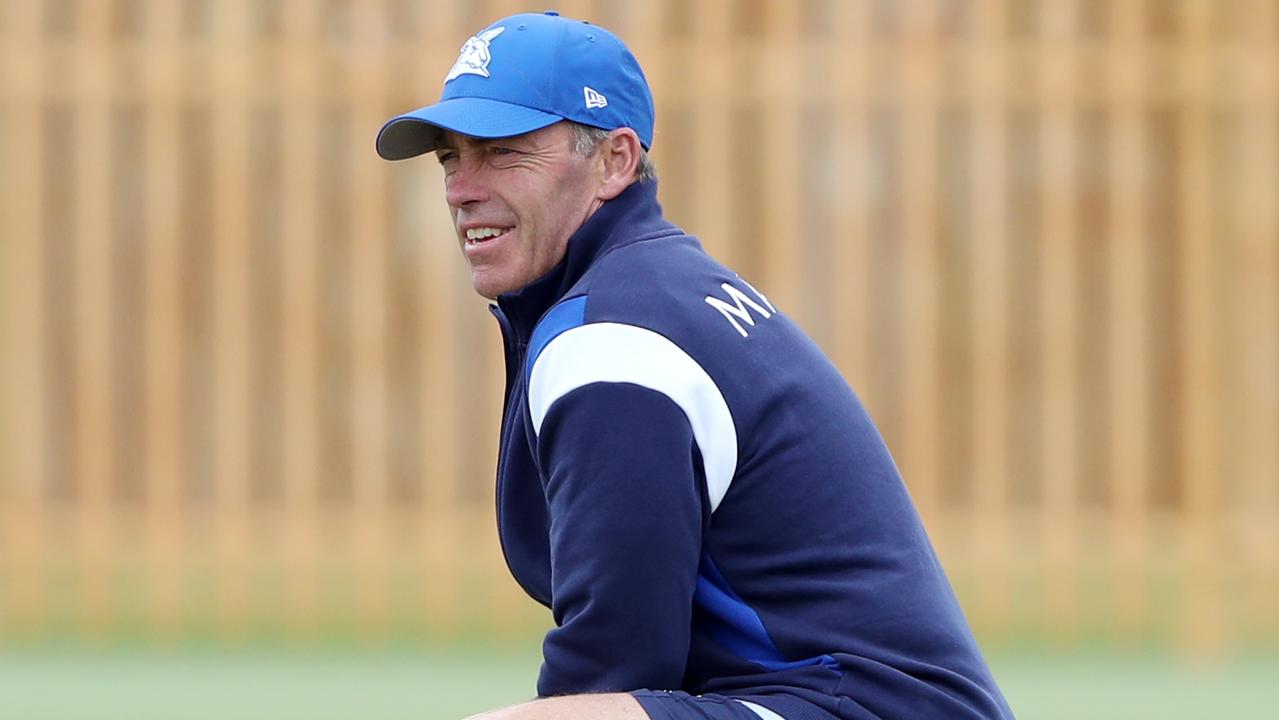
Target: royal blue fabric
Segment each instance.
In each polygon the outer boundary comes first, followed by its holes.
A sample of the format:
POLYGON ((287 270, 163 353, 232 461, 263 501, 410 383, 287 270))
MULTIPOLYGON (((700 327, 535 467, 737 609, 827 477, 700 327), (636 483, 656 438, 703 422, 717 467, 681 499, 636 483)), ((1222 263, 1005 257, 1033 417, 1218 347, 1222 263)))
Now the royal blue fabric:
POLYGON ((715 565, 709 553, 704 552, 700 563, 693 604, 705 611, 709 619, 707 625, 710 633, 721 645, 743 658, 771 671, 783 670, 818 664, 837 669, 838 663, 828 655, 788 661, 772 640, 757 613, 736 594, 715 565))
POLYGON ((525 360, 525 373, 531 372, 532 367, 547 344, 564 332, 583 325, 587 298, 583 296, 560 302, 550 310, 538 325, 533 334, 525 360))
POLYGON ((621 127, 633 128, 645 150, 651 148, 654 137, 654 107, 651 91, 638 61, 622 41, 606 29, 581 21, 547 13, 526 13, 506 17, 481 30, 464 45, 459 62, 463 71, 451 70, 438 102, 388 120, 377 136, 376 147, 381 156, 395 161, 436 150, 442 129, 480 138, 511 137, 565 120, 609 130, 621 127))

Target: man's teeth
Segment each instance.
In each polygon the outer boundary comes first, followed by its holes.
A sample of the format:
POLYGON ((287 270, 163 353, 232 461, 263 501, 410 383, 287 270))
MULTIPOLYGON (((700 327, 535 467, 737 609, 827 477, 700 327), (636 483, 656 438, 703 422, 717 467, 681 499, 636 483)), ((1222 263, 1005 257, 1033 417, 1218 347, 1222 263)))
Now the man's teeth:
POLYGON ((476 241, 498 236, 503 234, 508 230, 505 228, 485 227, 479 228, 471 228, 466 231, 466 237, 468 241, 476 241))

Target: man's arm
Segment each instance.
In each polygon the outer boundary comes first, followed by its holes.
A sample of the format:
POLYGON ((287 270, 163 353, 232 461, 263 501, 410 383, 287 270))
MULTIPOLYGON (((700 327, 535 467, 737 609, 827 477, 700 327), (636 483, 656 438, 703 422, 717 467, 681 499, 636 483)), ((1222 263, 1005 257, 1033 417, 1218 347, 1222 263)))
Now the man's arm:
POLYGON ((550 514, 554 628, 545 639, 539 696, 680 687, 689 649, 692 603, 700 554, 704 513, 697 450, 688 420, 679 406, 660 392, 629 383, 591 383, 565 394, 549 408, 539 434, 538 457, 546 479, 550 514))
POLYGON ((631 695, 620 693, 548 698, 535 701, 472 716, 466 720, 579 720, 584 717, 596 720, 649 720, 649 716, 631 695))

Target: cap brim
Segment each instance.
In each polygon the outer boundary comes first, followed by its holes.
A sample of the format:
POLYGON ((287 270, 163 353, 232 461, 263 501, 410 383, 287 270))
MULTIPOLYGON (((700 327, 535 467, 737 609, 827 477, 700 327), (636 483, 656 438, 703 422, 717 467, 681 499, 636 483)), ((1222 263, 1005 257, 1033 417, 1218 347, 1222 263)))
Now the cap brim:
POLYGON ((546 127, 564 118, 535 109, 496 100, 472 97, 446 100, 399 116, 386 123, 378 134, 376 148, 379 155, 388 161, 411 158, 438 149, 444 130, 473 137, 484 138, 511 137, 546 127))

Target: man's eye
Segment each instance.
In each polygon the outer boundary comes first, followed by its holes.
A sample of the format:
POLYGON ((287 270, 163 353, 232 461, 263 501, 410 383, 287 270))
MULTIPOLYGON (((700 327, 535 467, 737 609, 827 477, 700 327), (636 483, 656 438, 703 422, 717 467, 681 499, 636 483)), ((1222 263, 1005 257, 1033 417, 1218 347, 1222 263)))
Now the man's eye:
POLYGON ((514 154, 516 151, 510 148, 498 146, 490 146, 490 153, 494 155, 507 155, 514 154))
POLYGON ((437 153, 437 157, 439 162, 443 164, 456 158, 456 153, 449 151, 437 153))

